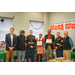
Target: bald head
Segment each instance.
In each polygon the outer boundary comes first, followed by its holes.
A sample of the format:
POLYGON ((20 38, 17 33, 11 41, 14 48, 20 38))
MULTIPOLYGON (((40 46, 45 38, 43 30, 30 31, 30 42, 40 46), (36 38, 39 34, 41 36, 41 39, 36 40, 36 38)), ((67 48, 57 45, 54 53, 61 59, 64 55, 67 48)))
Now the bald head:
POLYGON ((68 32, 66 30, 64 33, 64 37, 67 37, 68 36, 68 32))

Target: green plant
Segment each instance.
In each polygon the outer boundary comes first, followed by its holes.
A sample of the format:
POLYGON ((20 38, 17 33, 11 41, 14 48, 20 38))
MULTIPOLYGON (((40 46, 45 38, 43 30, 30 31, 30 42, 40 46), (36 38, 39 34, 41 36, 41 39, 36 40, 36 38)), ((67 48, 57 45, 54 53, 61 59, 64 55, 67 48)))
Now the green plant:
POLYGON ((1 19, 1 22, 4 22, 4 19, 1 19))

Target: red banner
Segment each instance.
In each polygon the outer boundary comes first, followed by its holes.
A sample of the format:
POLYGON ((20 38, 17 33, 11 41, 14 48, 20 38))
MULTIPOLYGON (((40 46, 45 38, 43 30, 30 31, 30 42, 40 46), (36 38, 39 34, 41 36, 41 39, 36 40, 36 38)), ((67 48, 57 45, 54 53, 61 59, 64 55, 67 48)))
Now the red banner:
POLYGON ((75 30, 75 24, 69 23, 68 23, 64 25, 63 24, 53 25, 50 26, 50 29, 53 30, 71 30, 69 29, 74 30, 75 30))
POLYGON ((64 30, 64 28, 63 24, 59 25, 51 25, 50 28, 52 30, 64 30))

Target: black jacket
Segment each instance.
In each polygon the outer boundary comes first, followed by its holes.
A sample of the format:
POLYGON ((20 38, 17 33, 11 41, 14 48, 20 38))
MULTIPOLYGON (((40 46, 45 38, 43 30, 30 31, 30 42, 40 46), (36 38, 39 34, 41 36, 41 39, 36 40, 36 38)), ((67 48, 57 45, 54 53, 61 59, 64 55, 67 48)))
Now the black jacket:
POLYGON ((24 51, 25 49, 25 36, 19 35, 17 38, 17 50, 24 51))
POLYGON ((31 35, 28 35, 26 39, 27 39, 26 42, 27 46, 27 50, 35 50, 36 40, 35 41, 35 36, 31 35), (31 44, 33 47, 34 48, 30 48, 31 44), (32 41, 32 45, 31 43, 32 41))
POLYGON ((64 38, 63 46, 63 50, 71 50, 71 46, 69 42, 70 37, 68 35, 66 39, 64 38))
POLYGON ((58 47, 57 51, 63 51, 63 39, 62 37, 58 37, 57 39, 56 37, 55 44, 55 48, 57 46, 58 47), (61 44, 62 46, 60 46, 61 44))
MULTIPOLYGON (((51 34, 51 37, 53 44, 51 44, 52 51, 54 49, 53 45, 55 41, 55 36, 51 34)), ((48 40, 48 35, 49 34, 45 35, 45 43, 47 38, 48 40)), ((48 45, 47 43, 45 46, 45 49, 47 49, 48 45)))

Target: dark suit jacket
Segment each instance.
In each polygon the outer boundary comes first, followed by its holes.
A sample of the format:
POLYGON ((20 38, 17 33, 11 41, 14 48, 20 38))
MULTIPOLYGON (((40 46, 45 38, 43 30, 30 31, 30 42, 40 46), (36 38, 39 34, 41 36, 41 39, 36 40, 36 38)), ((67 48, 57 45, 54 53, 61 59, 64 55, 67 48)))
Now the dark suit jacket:
POLYGON ((55 44, 55 48, 57 46, 59 48, 55 50, 58 51, 63 51, 63 42, 62 43, 63 38, 62 37, 58 37, 57 39, 56 37, 55 44), (57 45, 58 43, 60 45, 57 45), (60 46, 61 44, 62 46, 60 46))
MULTIPOLYGON (((10 51, 9 50, 9 47, 11 47, 11 41, 10 32, 8 35, 7 33, 5 38, 6 46, 6 50, 10 51)), ((17 37, 14 33, 13 36, 13 44, 14 50, 13 48, 14 52, 16 49, 17 41, 17 37)))
MULTIPOLYGON (((54 49, 53 45, 55 41, 55 36, 51 34, 51 37, 53 44, 51 44, 52 51, 54 49)), ((49 34, 45 35, 45 43, 47 38, 48 40, 48 35, 49 34)), ((45 49, 47 49, 48 45, 47 43, 45 46, 45 49)))
POLYGON ((35 50, 36 40, 35 41, 35 37, 36 36, 32 35, 32 40, 33 44, 29 43, 31 42, 31 37, 30 39, 31 35, 28 35, 27 38, 26 42, 27 44, 27 49, 30 50, 35 50), (33 47, 34 48, 30 48, 31 44, 33 47))

